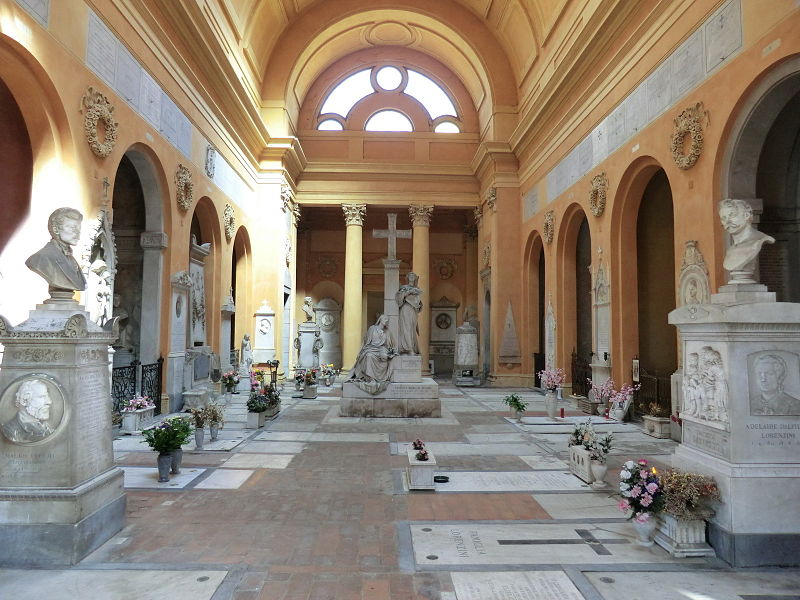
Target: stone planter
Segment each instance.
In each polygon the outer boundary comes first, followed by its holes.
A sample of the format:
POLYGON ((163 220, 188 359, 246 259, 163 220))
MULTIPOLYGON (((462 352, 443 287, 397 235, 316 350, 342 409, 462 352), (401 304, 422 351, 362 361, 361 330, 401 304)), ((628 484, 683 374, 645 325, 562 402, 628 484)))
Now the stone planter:
POLYGON ((210 439, 212 442, 217 440, 220 427, 220 425, 218 424, 211 424, 210 426, 209 424, 210 434, 210 439))
POLYGON ((154 419, 155 406, 150 408, 140 409, 133 411, 122 411, 121 414, 122 417, 121 432, 126 433, 133 433, 141 430, 151 425, 154 419))
POLYGON ((702 519, 679 519, 667 513, 662 513, 656 519, 657 525, 655 536, 655 542, 669 552, 672 556, 677 558, 715 556, 715 551, 708 544, 706 540, 706 521, 702 519))
POLYGON ((159 454, 157 458, 157 464, 159 476, 158 482, 169 482, 169 476, 172 463, 172 457, 170 453, 164 454, 159 454))
POLYGON ((591 462, 589 451, 579 445, 574 445, 569 447, 569 462, 570 472, 580 479, 589 484, 593 482, 593 477, 591 469, 591 462))
POLYGON ((257 429, 263 427, 266 419, 265 412, 256 413, 252 412, 247 412, 247 429, 257 429))
POLYGON ((303 390, 302 398, 307 399, 312 399, 317 398, 317 384, 312 384, 310 385, 306 385, 303 390))
POLYGON ((557 394, 556 390, 548 390, 545 395, 545 406, 547 414, 549 418, 557 418, 557 407, 558 401, 557 394))
POLYGON ((670 419, 665 417, 655 417, 648 415, 643 415, 643 417, 645 432, 652 437, 665 439, 671 437, 671 432, 670 419))
POLYGON ((415 456, 418 451, 409 446, 407 451, 409 464, 406 471, 409 490, 435 490, 435 485, 433 479, 436 466, 435 456, 428 450, 428 455, 429 459, 426 461, 418 461, 415 456))
POLYGON ((596 408, 597 404, 585 397, 576 397, 575 399, 577 406, 578 410, 591 415, 596 413, 596 408))
POLYGON ((280 412, 280 401, 275 405, 267 408, 267 409, 263 414, 265 420, 273 418, 280 412))

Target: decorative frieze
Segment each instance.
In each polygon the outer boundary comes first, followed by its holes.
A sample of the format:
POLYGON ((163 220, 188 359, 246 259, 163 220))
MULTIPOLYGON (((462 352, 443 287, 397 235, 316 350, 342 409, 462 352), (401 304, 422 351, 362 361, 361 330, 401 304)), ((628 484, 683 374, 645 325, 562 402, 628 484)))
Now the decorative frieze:
POLYGON ((233 239, 235 232, 235 227, 236 221, 234 208, 227 202, 223 211, 223 218, 225 235, 227 240, 230 241, 233 239))
POLYGON ((95 155, 101 158, 107 157, 112 151, 117 140, 118 124, 113 116, 114 107, 106 96, 90 86, 82 98, 82 111, 84 115, 84 130, 88 144, 95 155), (98 125, 101 120, 105 129, 103 142, 100 141, 98 133, 98 125))
POLYGON ((215 172, 215 164, 217 152, 213 146, 209 144, 206 149, 205 172, 208 177, 213 180, 215 172))
POLYGON ((497 191, 495 187, 492 187, 488 189, 486 197, 486 205, 493 213, 496 212, 496 193, 497 191))
POLYGON ((710 302, 710 287, 708 270, 696 240, 687 240, 685 244, 685 248, 680 272, 678 301, 679 305, 704 304, 710 302))
POLYGON ((187 211, 191 208, 193 201, 193 190, 192 175, 190 171, 186 166, 179 164, 175 174, 176 194, 176 200, 180 209, 187 211))

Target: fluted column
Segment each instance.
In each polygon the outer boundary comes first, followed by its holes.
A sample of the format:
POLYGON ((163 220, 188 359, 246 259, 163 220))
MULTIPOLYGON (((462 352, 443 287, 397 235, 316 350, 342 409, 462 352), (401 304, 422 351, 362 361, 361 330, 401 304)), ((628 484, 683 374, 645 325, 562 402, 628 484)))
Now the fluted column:
POLYGON ((366 208, 366 204, 342 204, 346 225, 346 245, 344 287, 344 302, 342 324, 342 350, 343 354, 342 365, 345 370, 351 369, 354 363, 362 341, 361 323, 362 311, 362 231, 366 208))
POLYGON ((419 337, 419 347, 422 360, 422 369, 424 374, 430 374, 429 365, 430 321, 431 288, 430 283, 430 247, 429 236, 431 215, 434 207, 429 205, 410 205, 409 210, 413 228, 413 259, 412 270, 419 276, 418 287, 423 290, 423 302, 422 309, 418 317, 419 337))

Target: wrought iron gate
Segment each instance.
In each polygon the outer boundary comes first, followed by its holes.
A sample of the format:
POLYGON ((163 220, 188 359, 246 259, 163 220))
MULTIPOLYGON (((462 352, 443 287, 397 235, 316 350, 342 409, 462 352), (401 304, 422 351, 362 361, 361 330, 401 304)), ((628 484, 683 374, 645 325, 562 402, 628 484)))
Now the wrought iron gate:
POLYGON ((643 414, 648 412, 648 408, 651 403, 657 403, 671 413, 671 380, 669 376, 662 376, 656 373, 650 373, 640 367, 640 389, 634 394, 634 408, 636 413, 643 414))
POLYGON ((130 366, 112 368, 111 394, 113 410, 118 412, 125 401, 129 400, 136 395, 146 396, 156 405, 155 414, 160 414, 160 404, 163 358, 160 357, 155 363, 143 365, 137 360, 132 361, 130 366))
POLYGON ((578 396, 583 396, 587 397, 590 389, 589 379, 591 379, 592 373, 589 359, 580 358, 576 350, 573 350, 571 358, 572 368, 572 394, 578 396))

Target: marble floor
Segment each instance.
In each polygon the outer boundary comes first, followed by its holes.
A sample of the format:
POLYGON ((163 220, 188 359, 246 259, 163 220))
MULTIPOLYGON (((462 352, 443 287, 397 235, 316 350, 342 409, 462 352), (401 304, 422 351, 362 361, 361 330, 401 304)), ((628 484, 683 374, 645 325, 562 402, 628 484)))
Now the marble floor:
MULTIPOLYGON (((370 419, 337 417, 338 387, 322 388, 317 400, 293 399, 294 390, 285 389, 282 413, 259 430, 223 428, 219 443, 185 447, 182 473, 167 483, 158 483, 154 454, 134 435, 114 440, 115 461, 124 471, 128 499, 126 527, 72 569, 0 570, 0 598, 38 600, 42 598, 239 600, 800 600, 800 569, 733 570, 714 558, 674 559, 661 548, 636 546, 633 527, 617 509, 612 489, 595 490, 568 473, 566 439, 572 422, 583 418, 566 400, 561 402, 567 418, 553 422, 544 416, 544 396, 529 390, 513 389, 530 405, 522 422, 511 421, 501 399, 513 390, 456 387, 442 381, 443 419, 370 419), (410 492, 405 484, 406 448, 416 438, 422 438, 437 458, 437 471, 450 477, 434 491, 410 492)), ((611 458, 608 480, 623 461, 644 456, 659 466, 669 466, 676 443, 645 436, 635 424, 604 422, 595 428, 613 431, 617 444, 611 458)))

